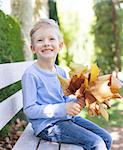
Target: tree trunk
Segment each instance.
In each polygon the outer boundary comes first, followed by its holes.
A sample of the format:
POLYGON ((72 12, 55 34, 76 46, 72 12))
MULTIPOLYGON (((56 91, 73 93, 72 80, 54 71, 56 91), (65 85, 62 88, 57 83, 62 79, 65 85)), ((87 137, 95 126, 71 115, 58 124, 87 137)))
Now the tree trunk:
POLYGON ((116 67, 116 69, 117 71, 121 71, 121 59, 120 56, 121 58, 120 49, 120 34, 117 23, 116 24, 118 17, 117 19, 117 14, 115 6, 117 4, 117 0, 112 0, 112 16, 113 26, 113 30, 115 41, 115 53, 114 60, 116 67))
POLYGON ((19 21, 21 26, 22 35, 24 40, 25 45, 24 43, 24 46, 23 50, 24 54, 25 60, 31 60, 33 59, 33 55, 31 50, 30 47, 30 40, 29 33, 32 26, 32 21, 33 11, 32 4, 32 0, 11 0, 11 5, 12 11, 11 15, 16 17, 19 21))
POLYGON ((48 0, 35 0, 34 12, 33 13, 34 18, 34 22, 38 20, 40 18, 38 17, 43 18, 49 18, 49 11, 48 0))

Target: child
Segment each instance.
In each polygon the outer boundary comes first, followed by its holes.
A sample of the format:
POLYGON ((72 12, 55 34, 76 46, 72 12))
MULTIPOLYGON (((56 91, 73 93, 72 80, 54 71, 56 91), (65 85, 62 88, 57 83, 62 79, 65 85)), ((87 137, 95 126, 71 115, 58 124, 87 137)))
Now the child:
POLYGON ((60 49, 62 49, 63 44, 63 40, 58 26, 54 20, 48 19, 40 19, 33 28, 30 33, 31 39, 31 48, 33 52, 37 54, 37 61, 30 67, 26 70, 22 78, 23 101, 24 105, 24 112, 31 123, 35 133, 35 135, 45 140, 63 143, 69 143, 78 145, 82 147, 86 150, 109 150, 111 146, 112 141, 111 137, 108 132, 101 128, 95 124, 77 115, 80 113, 81 109, 80 105, 76 101, 77 99, 75 98, 64 96, 60 83, 57 77, 58 74, 64 77, 66 77, 65 71, 56 65, 55 64, 55 60, 58 53, 60 49))

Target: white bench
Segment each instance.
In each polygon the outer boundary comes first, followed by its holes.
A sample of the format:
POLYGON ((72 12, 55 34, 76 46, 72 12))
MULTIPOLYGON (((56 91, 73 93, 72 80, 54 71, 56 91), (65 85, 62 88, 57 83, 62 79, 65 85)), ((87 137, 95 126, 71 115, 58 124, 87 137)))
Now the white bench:
MULTIPOLYGON (((34 136, 33 131, 33 130, 30 123, 29 123, 23 133, 18 140, 13 148, 13 150, 83 150, 83 148, 82 147, 70 144, 61 144, 61 145, 57 143, 45 141, 38 138, 34 136)), ((0 89, 1 89, 18 81, 20 81, 23 74, 26 68, 31 65, 34 61, 29 61, 25 62, 9 63, 4 64, 0 64, 0 89)), ((23 107, 22 98, 22 91, 20 90, 0 103, 0 130, 19 112, 22 108, 23 107)))

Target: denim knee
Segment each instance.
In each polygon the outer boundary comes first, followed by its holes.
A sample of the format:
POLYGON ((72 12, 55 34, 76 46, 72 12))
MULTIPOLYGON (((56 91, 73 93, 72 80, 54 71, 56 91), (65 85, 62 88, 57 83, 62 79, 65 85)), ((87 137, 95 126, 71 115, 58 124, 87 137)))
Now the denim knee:
POLYGON ((86 149, 93 150, 91 149, 96 150, 107 150, 106 145, 102 138, 99 137, 97 138, 90 139, 92 140, 88 142, 89 146, 90 147, 86 149))
POLYGON ((111 146, 113 142, 112 138, 110 134, 108 134, 105 140, 106 144, 108 150, 110 150, 111 146))

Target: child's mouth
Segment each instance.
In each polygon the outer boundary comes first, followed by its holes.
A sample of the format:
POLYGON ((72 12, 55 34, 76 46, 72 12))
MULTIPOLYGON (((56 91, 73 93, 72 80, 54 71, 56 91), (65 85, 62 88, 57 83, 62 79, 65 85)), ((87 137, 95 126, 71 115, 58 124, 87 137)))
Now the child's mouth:
POLYGON ((42 52, 50 51, 54 51, 51 49, 44 49, 46 50, 42 50, 42 52))

